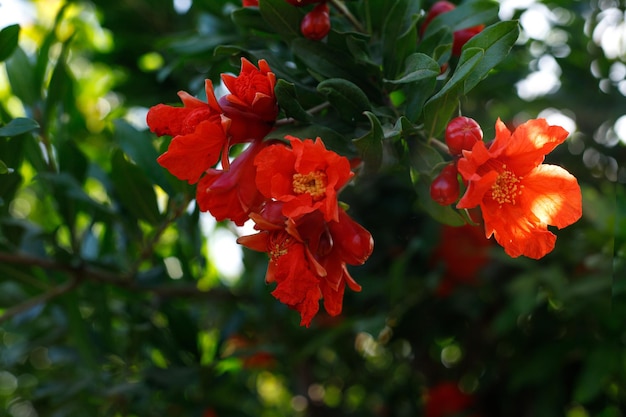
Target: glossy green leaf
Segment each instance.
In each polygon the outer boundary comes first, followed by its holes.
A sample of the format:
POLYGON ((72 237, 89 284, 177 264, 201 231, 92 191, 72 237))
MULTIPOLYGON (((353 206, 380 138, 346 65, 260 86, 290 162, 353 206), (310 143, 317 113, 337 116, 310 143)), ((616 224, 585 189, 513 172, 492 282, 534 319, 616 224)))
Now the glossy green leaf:
POLYGON ((411 83, 428 78, 436 78, 440 72, 439 64, 429 56, 421 53, 415 53, 408 56, 405 62, 405 70, 403 74, 400 78, 393 80, 384 80, 387 82, 393 84, 402 84, 411 83))
POLYGON ((464 93, 468 92, 478 84, 483 79, 488 75, 489 71, 505 59, 519 36, 519 24, 515 21, 503 21, 490 26, 486 28, 480 33, 471 38, 464 46, 463 49, 479 48, 484 50, 484 55, 481 60, 466 79, 464 87, 464 93))
POLYGON ((459 98, 463 92, 463 86, 464 82, 478 64, 484 55, 484 50, 477 48, 464 49, 460 58, 459 65, 451 77, 441 90, 427 101, 424 108, 424 122, 426 131, 430 136, 434 137, 441 133, 457 107, 459 98))
POLYGON ((266 32, 271 32, 271 28, 265 21, 257 8, 246 7, 242 7, 233 11, 231 17, 234 23, 239 26, 245 28, 258 30, 266 32))
POLYGON ((272 31, 287 38, 293 38, 301 36, 300 31, 300 22, 303 15, 299 8, 295 7, 283 0, 261 0, 259 4, 259 8, 261 15, 272 31))
POLYGON ((0 127, 0 137, 10 137, 15 136, 26 133, 39 128, 39 124, 34 120, 29 118, 19 117, 21 118, 16 118, 10 121, 7 125, 0 127))
POLYGON ((310 121, 311 117, 301 105, 297 98, 297 93, 294 84, 288 82, 283 79, 279 79, 276 84, 274 91, 275 91, 276 98, 281 109, 285 112, 286 116, 302 121, 310 121))
POLYGON ((415 51, 416 39, 416 21, 413 16, 420 11, 419 3, 408 0, 396 0, 393 4, 385 21, 383 32, 383 69, 385 77, 389 79, 395 78, 405 57, 415 51), (412 46, 408 44, 412 42, 412 46))
POLYGON ((38 85, 36 82, 34 65, 23 50, 18 46, 6 62, 6 70, 12 92, 27 106, 32 106, 41 96, 38 85))
POLYGON ((419 140, 410 144, 410 151, 411 165, 415 170, 421 174, 432 176, 436 168, 444 162, 444 160, 440 153, 431 146, 419 140))
POLYGON ((13 52, 16 48, 18 44, 20 28, 19 24, 15 24, 6 27, 0 30, 0 62, 6 60, 13 52))
POLYGON ((383 151, 382 141, 384 138, 384 132, 380 122, 374 114, 370 112, 365 112, 365 114, 369 120, 371 125, 371 128, 369 132, 353 141, 359 151, 365 165, 366 172, 373 173, 379 170, 380 166, 382 165, 383 151))
POLYGON ((112 166, 111 179, 115 187, 115 191, 120 201, 129 212, 136 218, 147 222, 154 225, 160 221, 161 217, 158 208, 155 190, 142 171, 138 166, 128 161, 120 150, 116 150, 113 154, 111 161, 112 166))
POLYGON ((443 27, 447 27, 454 31, 482 24, 487 24, 497 20, 499 7, 498 3, 487 0, 479 0, 475 1, 465 1, 453 10, 439 15, 430 22, 424 34, 424 39, 435 33, 443 27))
POLYGON ((350 81, 343 79, 334 78, 323 81, 318 85, 317 89, 320 93, 324 94, 333 107, 338 111, 342 118, 351 121, 362 117, 363 112, 371 109, 370 103, 366 95, 360 88, 350 81))

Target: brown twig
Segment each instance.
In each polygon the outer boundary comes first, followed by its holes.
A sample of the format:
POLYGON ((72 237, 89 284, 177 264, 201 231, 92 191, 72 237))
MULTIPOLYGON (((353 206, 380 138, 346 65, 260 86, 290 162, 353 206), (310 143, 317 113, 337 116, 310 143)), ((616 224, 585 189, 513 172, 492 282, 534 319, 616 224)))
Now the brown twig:
POLYGON ((27 300, 4 311, 0 318, 1 323, 37 305, 44 303, 69 292, 78 287, 80 283, 86 281, 115 286, 133 292, 143 292, 162 297, 188 297, 227 301, 232 301, 236 298, 230 292, 216 289, 208 291, 201 291, 194 285, 163 285, 147 286, 137 284, 129 274, 118 274, 102 270, 94 267, 83 265, 72 266, 53 260, 36 257, 24 254, 0 252, 0 263, 37 267, 47 270, 63 272, 72 276, 67 282, 49 289, 41 294, 27 300))

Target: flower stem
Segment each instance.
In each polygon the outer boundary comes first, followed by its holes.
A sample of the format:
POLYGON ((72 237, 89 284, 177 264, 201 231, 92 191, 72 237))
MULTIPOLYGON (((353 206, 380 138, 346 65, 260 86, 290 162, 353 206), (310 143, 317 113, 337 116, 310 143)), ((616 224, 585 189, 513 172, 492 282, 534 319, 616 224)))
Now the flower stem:
POLYGON ((345 5, 341 0, 330 0, 329 2, 343 15, 349 20, 356 30, 365 34, 365 30, 361 24, 345 5))
POLYGON ((429 143, 434 147, 447 154, 451 153, 450 152, 448 147, 446 144, 435 138, 430 138, 429 143))

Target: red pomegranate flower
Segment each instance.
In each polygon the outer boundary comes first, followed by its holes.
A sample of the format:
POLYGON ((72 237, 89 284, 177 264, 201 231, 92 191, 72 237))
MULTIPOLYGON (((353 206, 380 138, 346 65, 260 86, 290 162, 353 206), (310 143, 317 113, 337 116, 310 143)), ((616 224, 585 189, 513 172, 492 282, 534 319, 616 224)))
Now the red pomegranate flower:
POLYGON ((254 159, 262 149, 267 146, 266 142, 255 141, 244 151, 236 157, 227 170, 209 169, 199 182, 196 191, 196 199, 201 211, 209 211, 218 221, 229 219, 241 227, 247 220, 251 211, 258 211, 265 199, 258 190, 255 183, 256 169, 254 165, 254 159))
POLYGON ((425 417, 453 417, 459 415, 467 415, 461 412, 467 413, 468 408, 473 404, 473 397, 462 392, 454 382, 442 382, 429 389, 426 396, 425 407, 425 417))
POLYGON ((291 136, 287 136, 292 148, 287 147, 282 144, 272 145, 261 151, 254 161, 257 168, 256 184, 259 190, 266 198, 284 202, 283 214, 288 217, 298 217, 317 210, 321 211, 326 221, 339 221, 339 214, 337 193, 348 181, 353 176, 348 159, 326 149, 321 139, 317 138, 314 143, 311 139, 301 140, 291 136))
POLYGON ((231 93, 219 99, 224 114, 233 121, 230 130, 231 144, 240 143, 263 138, 272 128, 279 111, 274 91, 276 83, 276 77, 265 60, 258 60, 259 69, 243 57, 239 76, 222 74, 222 81, 231 93))
POLYGON ((542 164, 545 156, 566 139, 569 133, 559 126, 549 126, 543 118, 522 123, 512 134, 499 119, 496 124, 496 138, 488 149, 482 141, 477 142, 470 151, 463 151, 463 156, 458 162, 458 170, 469 183, 466 192, 457 205, 458 208, 470 208, 480 205, 485 225, 486 237, 493 235, 509 256, 516 257, 522 255, 536 259, 543 257, 554 248, 556 236, 547 229, 548 224, 561 228, 576 222, 582 215, 582 200, 580 188, 575 177, 562 168, 554 165, 542 164))
POLYGON ((222 111, 214 95, 211 80, 205 80, 205 87, 207 98, 207 103, 200 100, 183 91, 178 93, 184 107, 177 107, 161 104, 152 107, 147 114, 147 123, 151 131, 160 136, 169 135, 174 136, 168 149, 157 161, 179 179, 193 183, 197 182, 203 172, 215 165, 228 142, 226 133, 229 129, 230 121, 222 116, 222 111))
POLYGON ((359 292, 361 288, 347 271, 346 264, 357 265, 364 263, 373 250, 373 241, 369 232, 349 217, 342 209, 339 213, 337 222, 326 222, 320 212, 313 212, 305 215, 296 220, 283 216, 283 202, 272 201, 266 204, 261 213, 251 213, 250 218, 256 222, 255 228, 261 231, 254 235, 240 237, 237 242, 251 249, 268 253, 270 257, 266 278, 266 282, 278 284, 271 295, 301 314, 301 324, 308 327, 312 319, 318 312, 320 299, 324 299, 324 308, 332 317, 341 313, 345 286, 359 292))
POLYGON ((449 296, 458 285, 478 285, 478 276, 480 271, 489 261, 489 251, 493 240, 486 239, 483 231, 480 227, 467 224, 459 227, 455 227, 446 225, 442 226, 439 244, 435 249, 432 260, 433 264, 442 263, 444 268, 442 280, 436 290, 436 294, 441 297, 449 296))

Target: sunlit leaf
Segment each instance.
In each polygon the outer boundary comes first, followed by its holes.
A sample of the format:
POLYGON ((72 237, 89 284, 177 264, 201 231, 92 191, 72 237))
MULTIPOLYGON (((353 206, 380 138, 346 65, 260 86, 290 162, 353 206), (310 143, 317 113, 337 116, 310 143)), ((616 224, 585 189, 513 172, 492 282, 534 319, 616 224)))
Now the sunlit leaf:
POLYGON ((501 62, 507 57, 510 50, 515 43, 519 35, 519 26, 517 21, 502 21, 486 28, 481 32, 473 37, 464 45, 463 49, 479 48, 484 51, 484 55, 481 60, 466 79, 464 87, 464 93, 467 93, 488 75, 489 71, 501 62))
POLYGON ((0 62, 6 60, 14 51, 18 44, 20 28, 19 24, 15 24, 6 27, 0 30, 0 62))
POLYGON ((18 46, 6 62, 6 69, 10 85, 12 91, 24 104, 32 106, 41 96, 38 85, 35 79, 35 69, 33 64, 24 51, 18 46))

